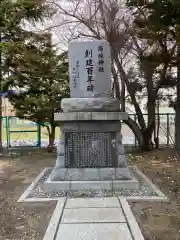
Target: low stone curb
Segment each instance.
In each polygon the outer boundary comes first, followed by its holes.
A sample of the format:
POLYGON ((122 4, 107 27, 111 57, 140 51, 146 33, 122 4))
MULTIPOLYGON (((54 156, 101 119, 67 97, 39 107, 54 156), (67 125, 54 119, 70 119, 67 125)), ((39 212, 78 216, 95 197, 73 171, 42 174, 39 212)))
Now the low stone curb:
MULTIPOLYGON (((137 195, 131 196, 122 196, 125 197, 127 200, 132 201, 147 201, 154 202, 152 201, 165 202, 169 202, 169 200, 159 189, 159 188, 154 185, 136 166, 130 168, 134 168, 138 173, 147 183, 154 191, 157 195, 158 196, 135 196, 137 195)), ((21 196, 18 201, 19 202, 42 202, 53 201, 57 201, 63 198, 63 197, 41 197, 37 197, 33 198, 28 197, 31 192, 35 187, 37 183, 43 176, 45 172, 52 168, 45 168, 32 183, 25 191, 21 196)), ((121 197, 120 195, 119 197, 121 197)))
POLYGON ((128 225, 132 235, 133 239, 134 240, 145 240, 137 223, 135 218, 127 201, 126 198, 123 198, 119 197, 120 202, 126 218, 127 222, 128 225))

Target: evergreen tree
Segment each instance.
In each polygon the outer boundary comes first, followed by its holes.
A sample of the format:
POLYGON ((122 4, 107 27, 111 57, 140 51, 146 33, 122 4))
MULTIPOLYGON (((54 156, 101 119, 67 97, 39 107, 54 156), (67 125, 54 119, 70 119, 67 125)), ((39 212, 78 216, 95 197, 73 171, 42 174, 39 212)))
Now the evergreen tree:
MULTIPOLYGON (((16 69, 12 66, 10 58, 16 53, 23 55, 23 52, 26 48, 26 40, 35 35, 33 32, 25 30, 26 24, 31 23, 29 24, 34 24, 38 21, 43 21, 47 17, 51 16, 53 12, 48 5, 44 4, 43 1, 27 0, 1 0, 0 3, 0 92, 4 91, 4 83, 7 76, 12 74, 16 72, 16 69)), ((0 96, 0 151, 2 151, 2 102, 0 96)))
POLYGON ((21 118, 25 118, 32 121, 36 122, 47 128, 49 136, 49 148, 53 147, 55 135, 55 129, 58 123, 54 121, 54 113, 57 111, 61 111, 60 106, 61 99, 69 96, 68 69, 67 52, 59 54, 53 45, 52 47, 49 35, 39 35, 39 40, 35 39, 29 40, 29 45, 31 48, 31 53, 29 56, 29 50, 20 57, 19 54, 13 56, 11 60, 11 66, 15 62, 16 65, 15 68, 17 70, 15 75, 12 75, 6 79, 6 83, 4 87, 7 89, 11 88, 15 86, 21 90, 18 95, 13 95, 9 96, 9 98, 16 111, 16 115, 21 118))

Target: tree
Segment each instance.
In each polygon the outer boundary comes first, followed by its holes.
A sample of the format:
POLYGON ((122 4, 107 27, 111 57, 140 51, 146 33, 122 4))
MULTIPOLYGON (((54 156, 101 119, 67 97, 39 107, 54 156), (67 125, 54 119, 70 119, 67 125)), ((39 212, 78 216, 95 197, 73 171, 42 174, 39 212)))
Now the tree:
MULTIPOLYGON (((11 55, 16 51, 17 46, 24 45, 27 38, 34 33, 27 31, 23 28, 25 24, 30 23, 34 23, 38 21, 43 21, 44 18, 50 16, 52 12, 47 4, 45 4, 41 1, 15 0, 17 1, 9 0, 1 0, 0 5, 0 91, 3 92, 4 78, 6 78, 7 74, 10 74, 12 70, 8 64, 7 58, 11 55)), ((2 153, 2 107, 1 96, 0 99, 0 150, 2 153)))
POLYGON ((67 52, 61 54, 57 54, 57 50, 51 45, 49 34, 45 35, 47 34, 38 36, 39 40, 35 39, 31 39, 27 45, 26 50, 22 56, 14 54, 11 60, 11 65, 15 64, 16 74, 11 76, 6 79, 6 85, 3 87, 10 88, 15 86, 21 89, 20 94, 14 95, 9 96, 10 102, 14 107, 16 111, 16 115, 21 118, 25 118, 32 121, 36 122, 41 125, 46 127, 48 132, 49 138, 49 149, 52 149, 54 145, 55 133, 55 129, 58 123, 54 121, 54 113, 57 111, 61 111, 60 106, 61 99, 69 96, 68 73, 68 69, 67 52), (30 52, 28 49, 28 44, 29 44, 30 48, 30 52))
POLYGON ((177 0, 162 0, 146 1, 142 2, 134 0, 128 0, 127 2, 129 7, 133 10, 134 15, 136 24, 139 25, 140 29, 141 38, 145 38, 150 40, 154 42, 158 42, 164 49, 164 54, 162 58, 161 57, 161 62, 165 65, 169 67, 169 72, 172 73, 174 68, 176 68, 177 75, 175 83, 177 83, 177 98, 175 106, 176 113, 175 126, 175 141, 176 149, 180 151, 180 2, 177 0))
MULTIPOLYGON (((136 16, 125 7, 123 1, 119 0, 109 0, 105 1, 99 0, 94 0, 80 1, 80 0, 65 6, 58 2, 54 4, 62 21, 59 25, 61 27, 70 25, 69 30, 78 34, 72 38, 75 38, 106 39, 110 44, 112 56, 112 74, 114 82, 114 87, 116 91, 116 97, 120 98, 122 103, 121 109, 125 111, 125 88, 127 91, 128 97, 137 115, 137 122, 130 118, 125 122, 131 129, 134 133, 138 141, 141 148, 146 150, 152 148, 152 136, 155 129, 155 104, 160 88, 167 87, 175 81, 169 73, 169 58, 174 52, 174 48, 165 52, 167 41, 164 41, 166 45, 162 45, 157 41, 150 42, 148 38, 141 38, 139 34, 136 34, 137 28, 140 28, 134 20, 136 16), (147 102, 148 122, 146 123, 140 104, 139 93, 143 99, 145 94, 147 97, 147 102), (166 57, 168 63, 162 63, 161 58, 165 57, 166 57)), ((138 12, 139 16, 142 13, 138 12)))

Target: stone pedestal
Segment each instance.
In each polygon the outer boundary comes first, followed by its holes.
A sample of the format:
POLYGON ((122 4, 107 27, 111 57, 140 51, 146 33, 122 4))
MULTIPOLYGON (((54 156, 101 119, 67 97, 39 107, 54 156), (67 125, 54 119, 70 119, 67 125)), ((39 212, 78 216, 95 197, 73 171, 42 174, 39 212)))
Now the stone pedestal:
POLYGON ((111 189, 112 187, 121 188, 137 189, 139 185, 137 180, 132 175, 127 167, 126 160, 122 143, 121 126, 121 120, 126 119, 128 117, 126 113, 118 112, 68 112, 64 113, 55 113, 55 120, 59 122, 61 131, 60 138, 60 143, 57 149, 57 157, 56 164, 47 182, 51 187, 55 187, 57 189, 65 188, 69 190, 81 190, 85 188, 92 189, 111 189))
POLYGON ((90 168, 107 167, 115 168, 126 167, 126 160, 122 143, 121 128, 121 124, 120 120, 126 119, 127 117, 126 113, 114 112, 77 112, 75 113, 59 113, 55 114, 55 120, 60 123, 61 133, 60 140, 60 144, 57 149, 57 161, 56 166, 67 168, 90 168))

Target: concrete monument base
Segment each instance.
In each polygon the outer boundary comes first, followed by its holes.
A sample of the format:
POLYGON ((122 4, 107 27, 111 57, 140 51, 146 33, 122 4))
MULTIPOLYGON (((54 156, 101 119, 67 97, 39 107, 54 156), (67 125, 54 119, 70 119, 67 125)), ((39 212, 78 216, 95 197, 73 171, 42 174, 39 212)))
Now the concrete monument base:
POLYGON ((130 172, 127 163, 122 142, 121 127, 121 120, 127 119, 127 114, 123 112, 64 112, 55 114, 55 119, 60 125, 61 132, 60 139, 60 143, 57 149, 57 155, 56 164, 51 174, 46 183, 46 187, 50 189, 61 190, 84 190, 82 189, 91 190, 100 189, 104 190, 121 189, 139 189, 139 183, 130 172))
POLYGON ((103 167, 112 168, 124 168, 127 166, 122 143, 121 126, 120 120, 127 119, 127 114, 119 112, 71 112, 67 113, 55 113, 55 121, 59 122, 61 131, 60 139, 60 143, 57 149, 57 154, 56 167, 69 168, 105 168, 103 167))
POLYGON ((61 190, 65 191, 76 190, 107 190, 126 189, 133 190, 139 188, 139 183, 137 179, 132 175, 128 168, 80 168, 61 168, 55 167, 52 171, 50 175, 45 184, 45 188, 48 190, 53 190, 57 191, 61 190))

